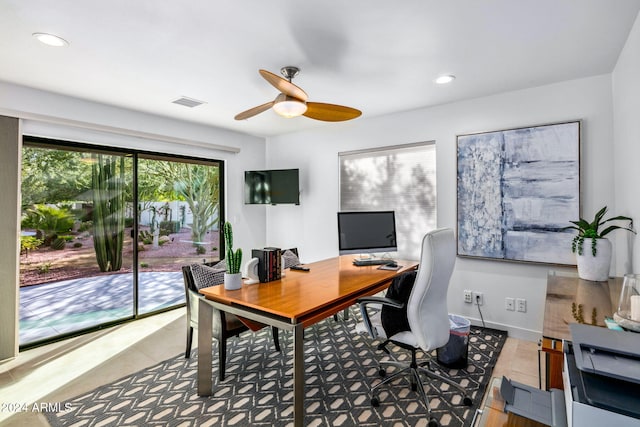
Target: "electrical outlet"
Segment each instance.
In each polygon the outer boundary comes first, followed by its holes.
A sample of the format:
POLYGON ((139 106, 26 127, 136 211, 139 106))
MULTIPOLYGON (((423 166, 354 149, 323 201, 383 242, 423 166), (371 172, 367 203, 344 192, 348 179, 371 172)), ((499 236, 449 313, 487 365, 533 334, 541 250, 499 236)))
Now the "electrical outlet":
POLYGON ((526 312, 526 299, 521 298, 517 298, 516 301, 516 307, 518 312, 526 312))
POLYGON ((514 298, 508 297, 506 298, 505 299, 505 306, 506 310, 511 311, 515 311, 515 302, 514 298))
POLYGON ((483 293, 474 291, 475 292, 472 292, 473 299, 473 303, 477 305, 483 305, 483 293))
POLYGON ((472 295, 472 291, 470 290, 464 290, 464 302, 467 303, 471 303, 473 302, 472 295))

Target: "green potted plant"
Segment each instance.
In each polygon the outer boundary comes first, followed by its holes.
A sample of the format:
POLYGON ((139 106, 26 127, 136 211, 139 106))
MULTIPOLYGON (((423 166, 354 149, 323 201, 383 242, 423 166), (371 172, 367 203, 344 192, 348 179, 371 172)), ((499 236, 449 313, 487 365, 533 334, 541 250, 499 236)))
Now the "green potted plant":
POLYGON ((603 218, 607 211, 606 205, 596 213, 593 221, 589 222, 582 218, 577 221, 570 221, 573 225, 565 229, 575 229, 579 233, 572 239, 572 250, 576 255, 577 264, 579 277, 586 280, 599 281, 604 281, 608 279, 610 266, 612 249, 610 241, 605 236, 611 232, 618 229, 623 229, 636 233, 631 227, 633 222, 631 218, 624 216, 617 216, 606 219, 603 218), (601 227, 612 221, 629 221, 629 226, 627 227, 612 224, 601 230, 601 227), (585 251, 585 244, 590 250, 585 251))
POLYGON ((234 251, 233 246, 233 232, 231 223, 225 222, 223 226, 223 232, 225 243, 225 250, 226 254, 225 258, 226 266, 226 271, 224 275, 224 285, 226 290, 236 290, 241 288, 242 282, 242 276, 240 272, 240 268, 242 259, 242 249, 240 248, 234 251))

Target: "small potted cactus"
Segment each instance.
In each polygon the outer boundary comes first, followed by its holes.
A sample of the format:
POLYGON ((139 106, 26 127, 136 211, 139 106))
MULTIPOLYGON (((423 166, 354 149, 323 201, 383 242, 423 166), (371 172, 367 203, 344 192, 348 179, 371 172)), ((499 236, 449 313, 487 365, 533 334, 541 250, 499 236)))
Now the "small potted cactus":
POLYGON ((224 285, 226 290, 236 290, 241 288, 242 284, 242 276, 240 270, 242 258, 242 249, 233 250, 233 233, 231 224, 229 222, 225 222, 223 226, 223 232, 225 244, 225 250, 226 254, 225 258, 226 266, 226 271, 224 275, 224 285))

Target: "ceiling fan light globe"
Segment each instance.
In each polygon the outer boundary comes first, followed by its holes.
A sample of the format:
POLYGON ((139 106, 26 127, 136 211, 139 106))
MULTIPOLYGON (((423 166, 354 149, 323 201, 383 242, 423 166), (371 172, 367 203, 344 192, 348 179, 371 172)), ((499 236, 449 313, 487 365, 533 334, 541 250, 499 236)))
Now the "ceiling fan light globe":
POLYGON ((291 118, 300 116, 304 114, 307 110, 307 106, 304 102, 289 98, 275 103, 272 108, 279 115, 286 118, 291 118))

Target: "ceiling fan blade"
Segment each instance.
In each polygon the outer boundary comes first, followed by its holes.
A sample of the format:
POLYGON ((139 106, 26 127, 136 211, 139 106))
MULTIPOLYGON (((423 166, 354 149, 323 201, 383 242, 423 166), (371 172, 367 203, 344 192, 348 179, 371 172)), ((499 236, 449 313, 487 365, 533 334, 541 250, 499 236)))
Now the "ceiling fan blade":
POLYGON ((298 99, 306 102, 308 98, 307 94, 300 88, 287 80, 276 75, 266 70, 260 69, 259 72, 261 76, 277 89, 284 94, 298 99))
POLYGON ((358 117, 362 114, 360 110, 340 105, 314 102, 307 102, 307 111, 302 115, 313 119, 332 122, 343 121, 354 119, 358 117))
POLYGON ((265 111, 272 107, 275 101, 271 101, 264 104, 257 106, 245 111, 240 113, 235 116, 235 120, 242 120, 247 119, 265 111))

